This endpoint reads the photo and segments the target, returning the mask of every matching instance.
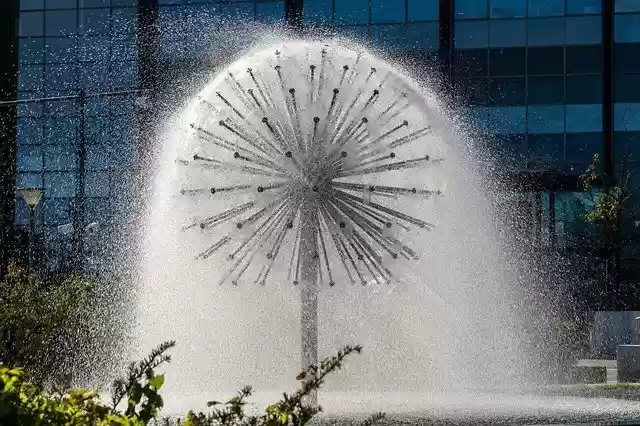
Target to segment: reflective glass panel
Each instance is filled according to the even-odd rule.
[[[615,13],[622,12],[633,12],[640,11],[640,3],[636,0],[615,0]]]
[[[456,0],[455,5],[455,19],[464,19],[483,18],[487,17],[487,0]]]
[[[369,0],[335,0],[335,22],[342,24],[360,24],[369,22]]]
[[[528,16],[531,17],[558,16],[564,15],[565,11],[565,0],[528,0]]]
[[[566,105],[566,132],[570,133],[591,132],[595,132],[602,131],[602,104],[584,104],[582,105]]]
[[[615,41],[619,43],[630,42],[640,42],[640,14],[632,14],[628,15],[615,15]]]
[[[528,44],[532,46],[543,46],[564,45],[565,43],[565,18],[549,18],[545,19],[528,19]]]
[[[521,18],[526,16],[526,0],[490,0],[490,18]]]
[[[439,19],[439,5],[438,0],[408,0],[408,21],[434,21]]]
[[[522,46],[526,45],[526,20],[522,19],[516,20],[494,20],[490,21],[490,47],[499,47]]]
[[[601,13],[601,0],[567,0],[567,14],[596,14]]]
[[[566,100],[568,104],[594,104],[602,102],[602,75],[567,75],[566,80]]]
[[[40,36],[44,35],[44,12],[24,12],[20,13],[19,28],[19,32],[20,36]]]
[[[455,26],[455,48],[477,48],[488,47],[489,43],[489,25],[488,21],[481,21],[475,22],[458,22]]]
[[[530,106],[527,113],[528,119],[528,131],[531,133],[563,133],[565,129],[565,110],[564,106]]]
[[[308,22],[319,23],[319,24],[328,23],[332,23],[333,11],[332,0],[305,0],[304,5],[304,20]]]
[[[566,18],[566,43],[571,45],[594,44],[602,43],[602,19],[598,16],[587,16],[585,17],[572,17]]]
[[[399,1],[377,0],[371,0],[371,18],[372,22],[386,23],[395,22],[405,22],[405,3]]]

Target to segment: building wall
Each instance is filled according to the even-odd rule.
[[[450,76],[461,104],[469,106],[468,117],[488,136],[504,167],[532,170],[551,169],[574,175],[585,169],[595,153],[602,153],[607,138],[603,127],[608,109],[614,109],[614,149],[617,159],[627,152],[640,157],[640,3],[636,0],[615,0],[613,46],[614,105],[603,103],[605,67],[606,16],[603,12],[608,0],[333,0],[304,0],[303,22],[309,33],[336,34],[354,38],[389,55],[406,55],[429,64],[437,51],[451,62]],[[288,2],[281,0],[20,0],[19,43],[19,99],[77,94],[80,89],[95,93],[138,87],[147,83],[138,79],[151,64],[140,64],[136,33],[138,4],[152,4],[158,30],[155,57],[163,90],[176,92],[167,99],[176,100],[184,87],[201,78],[220,61],[225,62],[250,41],[247,34],[260,34],[260,28],[280,32]],[[94,97],[88,101],[86,130],[87,164],[85,188],[78,188],[79,109],[77,100],[28,103],[18,109],[17,186],[42,186],[46,194],[37,212],[38,229],[53,250],[66,250],[66,237],[61,237],[57,227],[71,221],[78,190],[86,194],[87,223],[94,221],[115,224],[128,203],[136,165],[135,97]],[[569,206],[579,196],[572,192],[554,198],[559,222],[577,215]],[[26,225],[26,206],[18,201],[14,216],[18,226]],[[443,31],[453,32],[452,52],[448,52]],[[452,22],[438,22],[446,8],[452,8]]]
[[[59,231],[58,226],[72,222],[75,209],[74,198],[79,190],[85,195],[86,214],[85,223],[98,222],[105,233],[128,205],[129,187],[134,178],[135,97],[129,95],[117,96],[89,96],[86,105],[85,141],[80,138],[80,103],[75,99],[20,104],[18,113],[17,187],[40,187],[44,189],[44,197],[36,212],[38,232],[43,232],[48,249],[69,253],[70,238]],[[19,84],[18,99],[32,99],[76,95],[83,89],[92,94],[130,89],[138,86],[138,67],[136,41],[137,0],[21,0],[19,27]],[[78,144],[86,143],[86,174],[80,177],[78,167]],[[27,225],[26,205],[18,199],[15,212],[16,224]],[[84,180],[84,188],[77,187]]]

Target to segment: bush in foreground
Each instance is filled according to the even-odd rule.
[[[225,402],[210,401],[207,405],[213,409],[210,413],[189,413],[183,421],[166,419],[159,423],[157,419],[164,402],[159,392],[164,383],[164,375],[156,374],[156,369],[171,360],[167,352],[176,342],[166,342],[161,345],[146,358],[129,366],[127,377],[114,381],[110,406],[105,404],[94,390],[65,386],[48,392],[27,379],[23,370],[0,366],[0,425],[31,426],[139,426],[163,424],[168,425],[197,426],[263,426],[304,425],[322,408],[305,404],[305,399],[320,388],[328,375],[341,367],[346,357],[355,352],[360,354],[361,346],[347,346],[335,355],[324,360],[317,366],[311,366],[297,377],[302,383],[301,389],[290,395],[284,394],[283,399],[267,407],[264,414],[256,416],[244,413],[247,399],[251,394],[251,387],[243,388],[237,396]],[[376,414],[363,423],[368,426],[380,418],[383,414]]]

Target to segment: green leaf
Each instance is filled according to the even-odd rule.
[[[156,390],[158,390],[163,386],[165,379],[164,373],[153,377],[149,379],[149,383],[152,388]]]

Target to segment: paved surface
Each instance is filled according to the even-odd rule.
[[[310,425],[346,426],[360,424],[373,413],[380,412],[386,413],[386,417],[374,425],[464,425],[558,424],[581,424],[593,422],[600,424],[638,424],[640,420],[640,402],[598,398],[553,397],[496,395],[431,395],[380,393],[382,394],[325,396],[323,403],[329,411],[314,418]]]

